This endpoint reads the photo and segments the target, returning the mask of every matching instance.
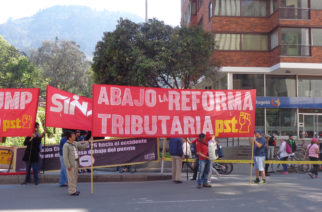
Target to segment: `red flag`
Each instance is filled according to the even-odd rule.
[[[15,137],[30,136],[33,134],[35,122],[37,111],[39,97],[39,93],[40,89],[36,88],[29,89],[0,89],[0,137]]]
[[[93,136],[101,137],[105,136],[118,137],[189,137],[194,137],[201,133],[212,135],[219,137],[250,137],[254,134],[255,122],[256,96],[256,90],[188,90],[135,87],[104,85],[93,85]]]
[[[87,130],[91,130],[92,120],[92,100],[88,98],[80,96],[49,86],[47,86],[46,107],[46,121],[45,125],[48,127],[54,127],[72,129]]]

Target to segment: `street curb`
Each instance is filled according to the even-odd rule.
[[[117,175],[113,174],[94,174],[93,178],[94,182],[128,182],[149,181],[155,181],[168,180],[172,179],[171,175],[167,174],[121,174]],[[12,176],[6,175],[4,176],[0,176],[0,184],[20,184],[24,181],[25,177],[25,175]],[[59,175],[57,174],[48,174],[43,175],[39,175],[39,183],[57,183],[58,185],[59,179]],[[91,178],[90,174],[82,174],[78,175],[78,182],[90,182]],[[33,177],[31,177],[31,182],[33,182]]]

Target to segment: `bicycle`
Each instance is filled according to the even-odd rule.
[[[233,164],[231,163],[215,163],[213,164],[213,168],[215,168],[218,172],[218,173],[223,175],[227,175],[231,174],[231,173],[233,170]]]

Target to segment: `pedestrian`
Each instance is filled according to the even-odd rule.
[[[75,141],[79,142],[80,141],[85,141],[85,139],[84,135],[82,135],[80,130],[76,130],[76,135],[75,133],[76,137]]]
[[[276,153],[279,154],[280,160],[283,161],[287,161],[289,156],[289,155],[286,150],[287,146],[286,148],[287,143],[284,139],[280,140],[280,144],[279,151]],[[283,172],[282,173],[283,175],[287,175],[288,174],[287,165],[288,164],[282,164],[283,168]]]
[[[30,176],[31,168],[33,169],[34,177],[34,184],[38,186],[39,180],[38,176],[39,172],[39,165],[40,153],[41,141],[44,136],[45,136],[46,130],[41,134],[39,134],[39,123],[36,122],[35,125],[34,132],[31,137],[26,137],[24,143],[25,146],[27,146],[23,157],[23,161],[25,161],[26,167],[26,176],[24,182],[21,184],[25,184],[30,183]]]
[[[67,138],[65,134],[64,132],[60,141],[60,147],[59,151],[60,157],[60,169],[59,186],[62,187],[67,187],[68,183],[68,179],[66,169],[64,162],[63,155],[63,147],[66,142],[67,142]]]
[[[199,160],[199,169],[197,182],[198,184],[197,188],[201,189],[203,185],[203,187],[210,188],[211,186],[208,182],[208,177],[210,168],[210,164],[208,148],[208,142],[206,141],[206,137],[203,133],[199,135],[199,139],[196,143],[196,149]]]
[[[256,130],[255,131],[255,138],[250,138],[250,144],[253,145],[254,145],[254,164],[256,172],[256,178],[254,182],[254,183],[258,184],[260,183],[265,184],[266,182],[266,178],[264,169],[265,159],[265,151],[266,141],[264,137],[262,135],[262,131],[258,129]],[[259,175],[261,174],[262,176],[262,181],[259,180]]]
[[[183,149],[184,159],[190,159],[192,158],[191,147],[189,142],[187,138],[182,138],[183,143],[183,147],[182,145]],[[184,165],[185,163],[188,169],[188,166],[193,172],[194,170],[194,168],[192,167],[190,162],[183,161],[182,166],[183,169]]]
[[[268,139],[267,144],[267,152],[266,159],[269,160],[274,160],[275,149],[276,145],[276,139],[274,135],[270,136],[268,134],[266,138]],[[265,164],[265,170],[266,176],[269,176],[269,172],[268,171],[269,167],[271,167],[272,172],[276,172],[274,170],[273,164]]]
[[[310,145],[308,145],[305,157],[307,158],[308,157],[310,161],[319,161],[319,156],[320,152],[318,144],[319,142],[320,141],[316,138],[312,138],[312,141]],[[313,166],[311,170],[308,174],[313,180],[314,176],[316,178],[318,178],[318,171],[319,165],[317,164],[313,164]]]
[[[295,153],[297,149],[296,141],[294,140],[292,135],[289,135],[289,140],[288,138],[287,142],[290,146],[292,150],[292,153]]]
[[[86,143],[80,142],[75,142],[75,132],[67,132],[66,134],[67,142],[64,144],[63,149],[63,156],[65,167],[67,168],[68,186],[68,193],[73,196],[77,196],[81,193],[80,192],[76,190],[77,183],[78,177],[79,157],[78,150],[84,150],[88,145],[88,141],[84,142]]]
[[[212,173],[216,173],[215,174],[218,178],[219,179],[221,178],[220,174],[217,171],[213,166],[215,160],[217,160],[219,158],[218,153],[218,146],[217,142],[215,138],[215,136],[213,136],[211,140],[208,141],[208,148],[210,163],[210,169],[208,177],[208,183],[212,182],[211,181]]]
[[[172,160],[172,180],[176,183],[182,183],[182,179],[181,181],[182,175],[181,177],[182,171],[182,161],[184,157],[183,152],[183,143],[181,138],[171,138],[169,144],[169,152],[171,156]]]
[[[194,158],[195,160],[195,162],[193,164],[193,176],[191,180],[191,181],[195,181],[197,178],[197,176],[199,168],[199,159],[197,155],[196,148],[196,144],[199,139],[200,138],[197,138],[195,139],[191,142],[190,143],[191,151],[193,160]]]

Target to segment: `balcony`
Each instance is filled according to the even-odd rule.
[[[294,45],[284,44],[282,45],[281,46],[281,55],[284,56],[306,57],[311,56],[311,46],[307,45]]]
[[[310,9],[304,8],[295,8],[283,7],[279,9],[280,11],[280,19],[299,19],[306,20],[310,19]]]

